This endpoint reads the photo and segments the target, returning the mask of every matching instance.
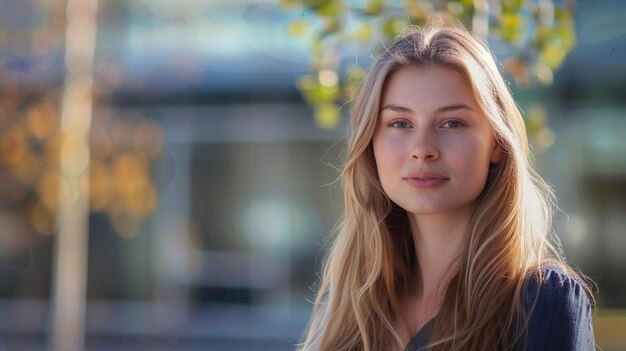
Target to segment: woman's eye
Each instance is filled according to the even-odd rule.
[[[408,121],[398,120],[390,123],[389,125],[396,128],[402,128],[400,129],[409,128],[412,126],[407,122]]]
[[[447,128],[452,128],[452,129],[461,127],[465,126],[465,123],[462,122],[457,120],[449,120],[451,121],[447,121],[442,124],[442,127]]]

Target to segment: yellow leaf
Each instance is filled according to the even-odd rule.
[[[537,133],[540,129],[546,128],[547,118],[547,113],[544,107],[540,105],[533,105],[528,108],[525,118],[525,123],[528,133],[533,134]]]
[[[522,15],[517,13],[503,13],[500,18],[500,20],[503,26],[509,27],[516,28],[522,27],[524,25],[525,21]]]
[[[566,53],[562,46],[557,42],[552,42],[547,44],[545,48],[541,51],[540,55],[540,59],[547,65],[551,68],[555,68],[559,66],[562,62],[565,57]]]
[[[324,103],[319,105],[315,106],[315,121],[321,128],[328,129],[336,127],[339,123],[340,119],[340,113],[338,107],[333,103]]]
[[[280,0],[280,6],[286,9],[293,9],[297,8],[302,5],[300,0]]]
[[[364,12],[369,15],[374,16],[379,15],[383,9],[383,1],[381,0],[369,0],[367,3],[366,7]]]
[[[304,20],[296,20],[288,24],[288,33],[290,36],[297,37],[301,37],[306,35],[309,31],[310,27],[308,22]]]
[[[374,31],[372,26],[371,25],[366,23],[361,23],[363,24],[358,25],[354,32],[353,31],[352,38],[356,41],[361,42],[365,42],[372,39]]]

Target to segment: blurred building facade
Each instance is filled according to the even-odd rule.
[[[114,350],[240,350],[293,350],[306,324],[326,241],[340,217],[342,206],[340,185],[337,181],[345,144],[346,118],[337,129],[319,129],[295,87],[295,80],[308,70],[305,44],[289,37],[285,29],[292,17],[272,1],[186,2],[119,0],[100,5],[95,73],[98,96],[93,119],[93,141],[94,158],[112,154],[116,146],[134,144],[141,134],[148,144],[162,137],[164,143],[152,159],[149,151],[121,154],[137,156],[118,163],[122,169],[143,169],[152,181],[158,202],[145,220],[101,211],[90,215],[88,272],[87,349]],[[513,91],[528,114],[547,117],[555,144],[535,156],[539,170],[555,188],[562,212],[557,213],[555,224],[568,258],[599,284],[598,300],[602,309],[626,309],[626,254],[626,146],[623,135],[626,130],[626,6],[617,1],[592,2],[580,1],[577,8],[578,47],[570,54],[549,88]],[[41,234],[37,226],[28,226],[16,204],[0,208],[0,345],[9,350],[46,350],[50,313],[50,293],[54,232]],[[34,36],[26,36],[34,44],[30,47],[0,46],[0,62],[8,78],[37,83],[37,60],[47,61],[45,82],[51,91],[62,85],[62,44],[37,53]],[[53,13],[59,9],[34,1],[0,5],[0,17],[9,34],[34,29],[8,20],[10,12],[25,15],[35,7]],[[138,194],[138,210],[150,208],[150,191]],[[111,178],[114,184],[135,184],[133,176],[121,171],[120,178]],[[93,204],[104,204],[116,186],[110,185]],[[159,131],[142,135],[141,123],[158,127]],[[54,27],[54,16],[43,16],[44,27]],[[45,88],[32,94],[33,101],[44,98]],[[10,124],[1,124],[0,137],[6,137]],[[620,349],[609,342],[604,349]]]

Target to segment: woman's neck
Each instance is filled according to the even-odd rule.
[[[414,293],[424,305],[432,305],[436,310],[442,299],[447,275],[464,245],[468,228],[474,208],[469,207],[449,214],[425,215],[409,215],[417,261],[415,266],[417,267]]]

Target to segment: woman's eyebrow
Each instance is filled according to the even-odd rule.
[[[440,107],[435,111],[439,113],[444,112],[449,112],[464,109],[471,111],[475,111],[471,107],[463,103],[457,103],[459,104],[454,104],[446,106]],[[409,113],[413,113],[413,110],[407,107],[402,106],[394,104],[386,104],[381,110],[381,112],[388,109],[393,111],[400,112]]]
[[[413,113],[413,109],[412,111],[410,108],[393,104],[386,104],[381,110],[381,112],[388,109],[393,111],[400,112],[409,113]]]
[[[474,111],[471,107],[465,104],[461,103],[457,104],[455,104],[447,106],[444,106],[437,109],[437,112],[449,112],[464,109],[466,109],[470,111]]]

